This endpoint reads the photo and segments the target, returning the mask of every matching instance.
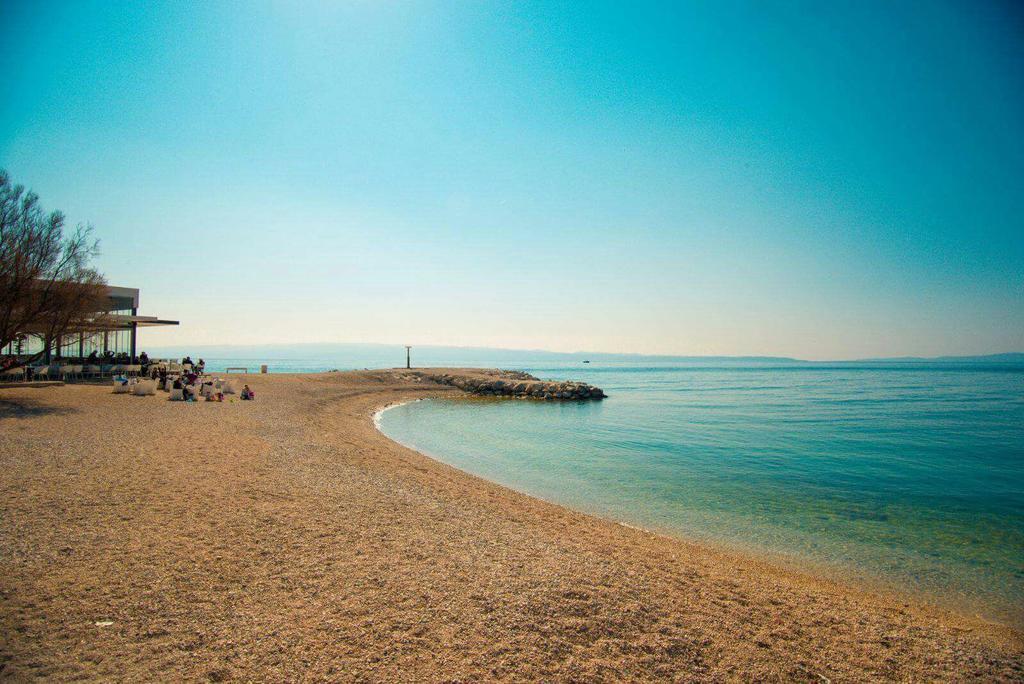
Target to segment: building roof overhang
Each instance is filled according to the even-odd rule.
[[[133,324],[137,327],[150,327],[179,325],[178,321],[162,319],[152,316],[148,316],[112,314],[107,314],[100,319],[93,321],[86,321],[72,327],[74,333],[84,333],[89,334],[107,331],[130,330]],[[22,332],[29,334],[42,334],[47,330],[42,326],[32,326]]]

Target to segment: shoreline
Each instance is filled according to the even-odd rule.
[[[380,427],[380,419],[385,412],[393,408],[408,404],[427,400],[427,398],[416,398],[394,401],[376,409],[372,414],[371,418],[376,429],[390,439],[400,445],[408,448],[412,448],[397,441],[387,436]]]
[[[190,404],[111,394],[105,386],[0,389],[0,506],[0,600],[0,662],[3,674],[18,678],[275,679],[301,675],[316,679],[448,679],[587,680],[677,678],[694,680],[1019,679],[1024,676],[1024,639],[1011,628],[849,587],[588,515],[494,484],[394,442],[375,427],[374,415],[394,402],[458,395],[455,389],[414,380],[398,370],[246,377],[258,401]],[[130,432],[96,428],[114,420],[133,426]]]
[[[917,591],[901,586],[895,581],[859,568],[823,561],[816,561],[792,554],[709,538],[702,538],[678,531],[652,529],[639,524],[560,503],[465,470],[434,453],[388,435],[381,427],[380,418],[388,410],[408,404],[439,399],[438,397],[420,397],[390,403],[374,411],[372,417],[375,429],[387,439],[426,458],[455,469],[469,477],[477,478],[521,496],[562,508],[571,513],[585,515],[670,542],[680,542],[700,547],[710,552],[738,560],[763,564],[781,571],[800,575],[812,581],[826,582],[864,594],[884,597],[894,601],[915,604],[924,608],[982,622],[1023,634],[1024,624],[1019,624],[1008,618],[987,614],[978,610],[979,606],[947,599],[922,589]],[[440,399],[452,401],[473,400],[473,395],[442,397]]]

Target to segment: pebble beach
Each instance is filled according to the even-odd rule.
[[[1019,681],[1024,678],[1024,640],[1009,627],[774,566],[765,561],[646,532],[540,501],[446,466],[386,438],[374,428],[373,413],[392,403],[434,396],[461,396],[456,370],[434,369],[429,376],[400,370],[239,376],[257,393],[257,400],[186,403],[111,393],[109,385],[0,386],[0,676],[18,680],[620,681],[625,680],[718,681]]]

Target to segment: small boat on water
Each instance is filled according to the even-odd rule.
[[[591,363],[590,362],[589,360],[583,360],[582,363],[587,364]]]

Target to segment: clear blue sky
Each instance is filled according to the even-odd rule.
[[[636,3],[387,3],[365,1],[231,3],[3,2],[0,10],[0,164],[74,221],[94,222],[103,245],[99,265],[111,283],[142,287],[143,311],[182,320],[179,329],[146,332],[143,344],[353,341],[693,354],[777,354],[813,358],[1024,350],[1024,9],[1016,2]]]

